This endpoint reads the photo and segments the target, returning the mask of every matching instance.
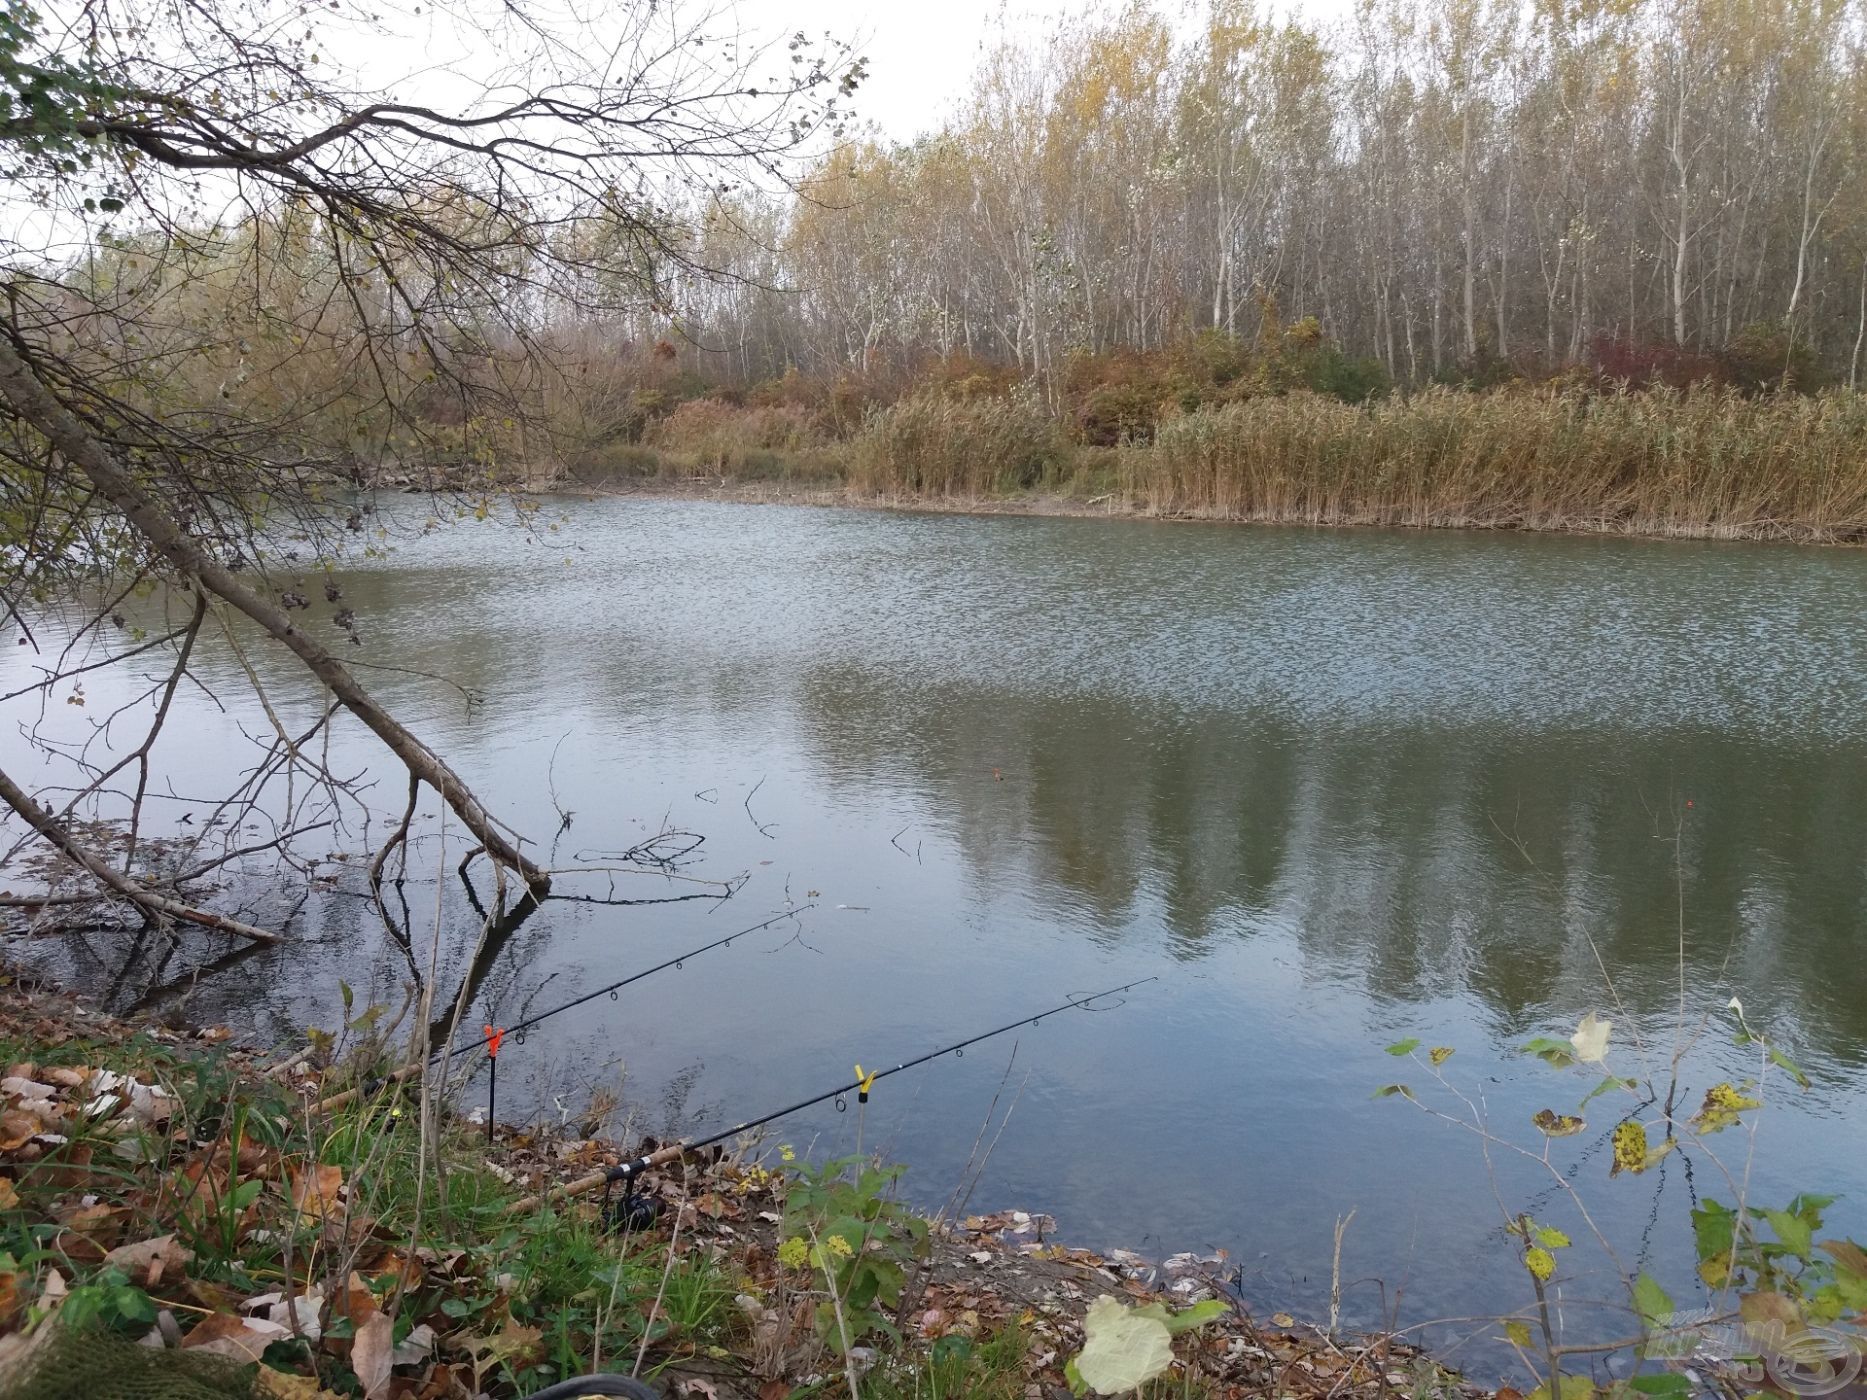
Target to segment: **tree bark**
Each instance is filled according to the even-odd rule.
[[[255,942],[272,944],[280,941],[278,934],[211,911],[199,909],[144,887],[74,840],[62,823],[16,784],[4,771],[0,771],[0,798],[48,842],[104,886],[149,914],[237,935]]]
[[[240,611],[297,656],[345,707],[375,733],[415,776],[436,790],[493,858],[517,872],[533,892],[542,893],[549,888],[549,874],[525,857],[451,768],[372,698],[338,658],[298,627],[283,609],[249,588],[199,546],[115,460],[109,449],[42,385],[8,338],[0,335],[0,395],[88,479],[173,566]]]

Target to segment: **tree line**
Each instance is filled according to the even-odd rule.
[[[1052,379],[1074,355],[1157,350],[1204,331],[1255,338],[1269,312],[1289,323],[1312,317],[1328,338],[1403,384],[1595,363],[1627,376],[1687,377],[1725,350],[1782,363],[1799,380],[1858,383],[1867,324],[1867,6],[1852,0],[1365,0],[1339,25],[1273,17],[1250,0],[1211,0],[1191,28],[1144,1],[1062,23],[1038,42],[1004,42],[985,57],[954,117],[910,145],[848,143],[820,162],[796,198],[723,201],[693,233],[707,260],[734,278],[685,288],[688,332],[737,378],[752,381],[794,367],[819,374],[963,353]]]

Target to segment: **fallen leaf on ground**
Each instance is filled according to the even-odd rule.
[[[377,1400],[387,1389],[393,1363],[393,1322],[386,1314],[375,1312],[357,1328],[352,1345],[351,1358],[352,1369],[368,1400]]]
[[[182,1339],[182,1348],[200,1350],[228,1357],[243,1364],[258,1362],[271,1342],[290,1338],[289,1329],[266,1320],[253,1318],[242,1319],[231,1314],[215,1313],[206,1317]]]
[[[262,1364],[256,1378],[259,1389],[273,1400],[341,1400],[335,1393],[321,1388],[314,1377],[278,1371]]]
[[[423,1323],[414,1327],[403,1341],[395,1346],[392,1357],[392,1364],[396,1366],[416,1365],[426,1361],[432,1355],[438,1339],[431,1325]]]
[[[13,1110],[0,1115],[0,1151],[14,1151],[24,1146],[43,1126],[36,1115]]]
[[[105,1255],[104,1264],[121,1269],[132,1284],[146,1289],[158,1286],[165,1276],[180,1271],[194,1256],[171,1234],[115,1248]]]
[[[291,1201],[307,1223],[315,1223],[322,1219],[340,1217],[343,1208],[340,1196],[343,1185],[343,1172],[341,1166],[321,1165],[312,1170],[295,1172],[292,1179]]]

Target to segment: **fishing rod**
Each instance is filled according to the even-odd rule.
[[[477,1049],[487,1048],[492,1087],[488,1108],[488,1135],[490,1140],[494,1120],[497,1056],[505,1035],[513,1034],[517,1043],[523,1043],[525,1032],[550,1018],[605,995],[615,996],[622,988],[671,967],[680,969],[687,960],[729,945],[736,940],[758,932],[815,906],[809,902],[635,973],[509,1027],[487,1026],[483,1038],[452,1048],[443,1056],[444,1062]],[[341,1108],[390,1084],[402,1082],[418,1072],[435,1057],[433,1051],[426,1057],[406,1064],[385,1075],[320,1101],[315,1107],[322,1112]]]
[[[496,1124],[497,1058],[504,1036],[513,1034],[517,1043],[523,1044],[527,1030],[554,1016],[606,995],[614,999],[620,989],[670,967],[679,968],[688,959],[729,945],[736,939],[759,931],[814,906],[807,904],[792,908],[759,924],[740,930],[636,973],[509,1027],[486,1025],[484,1039],[457,1047],[447,1053],[446,1061],[480,1048],[488,1051],[488,1100],[486,1116],[486,1137],[489,1145],[493,1142]]]
[[[515,1203],[510,1209],[519,1213],[622,1181],[629,1190],[635,1177],[652,1168],[675,1160],[685,1153],[716,1144],[818,1104],[834,1100],[842,1112],[849,1092],[857,1093],[860,1104],[866,1104],[874,1083],[950,1054],[961,1058],[966,1048],[1028,1025],[1034,1027],[1047,1017],[1071,1009],[1095,1009],[1091,1003],[1158,980],[1158,976],[1150,976],[1086,996],[1074,997],[1060,1004],[884,1069],[866,1073],[857,1065],[857,1079],[707,1136],[678,1142]]]
[[[681,968],[686,961],[716,949],[730,946],[735,940],[763,930],[797,914],[816,907],[814,902],[791,908],[764,921],[678,955],[515,1024],[490,1031],[479,1041],[465,1043],[448,1051],[446,1058],[451,1059],[480,1048],[495,1049],[505,1035],[513,1035],[516,1043],[522,1043],[527,1031],[550,1018],[606,995],[614,996],[621,989],[668,968]]]

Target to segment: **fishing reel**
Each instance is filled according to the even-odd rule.
[[[623,1193],[619,1198],[614,1195],[614,1181],[605,1182],[601,1211],[604,1232],[615,1233],[644,1231],[652,1227],[658,1218],[660,1211],[659,1199],[636,1192],[635,1178],[632,1174],[623,1178]]]

